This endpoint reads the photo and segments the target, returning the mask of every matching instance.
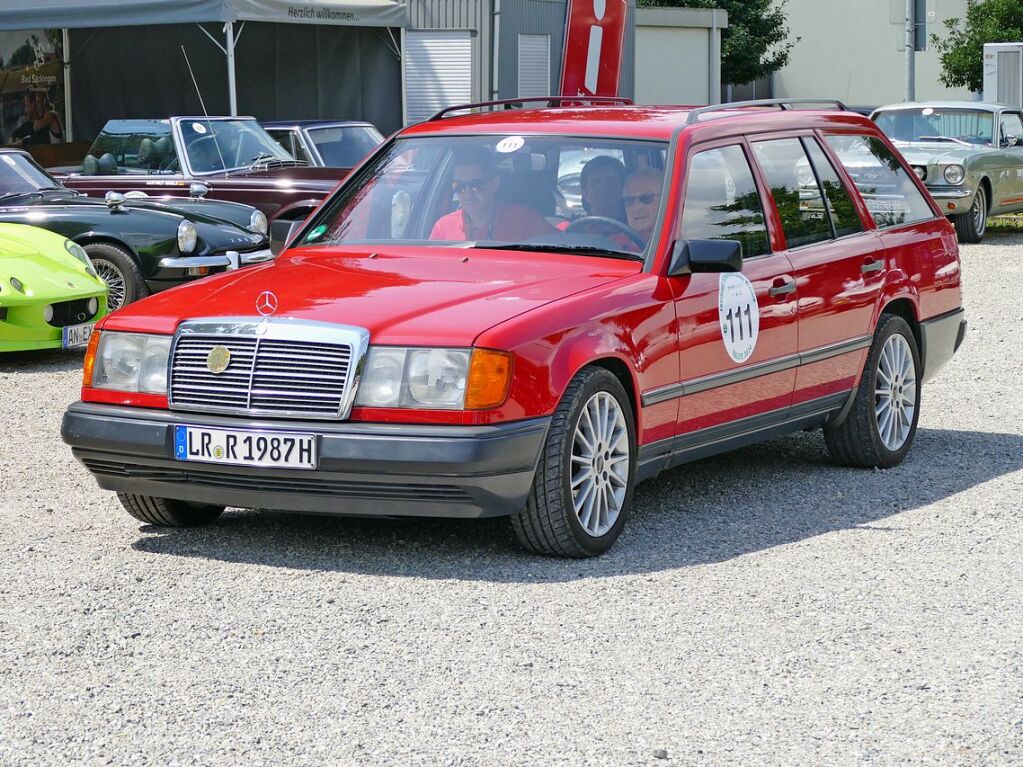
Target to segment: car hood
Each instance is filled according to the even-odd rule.
[[[892,143],[898,148],[909,164],[914,165],[943,164],[963,164],[968,157],[976,155],[989,149],[984,147],[964,147],[946,142],[917,142],[895,141]]]
[[[100,280],[87,273],[85,265],[66,251],[63,237],[31,227],[16,225],[0,225],[0,281],[2,285],[0,304],[11,305],[49,300],[69,300],[79,297],[99,295],[106,293],[106,285]],[[11,278],[17,279],[24,287],[24,292],[15,290],[11,284]]]
[[[636,274],[643,268],[640,263],[604,258],[443,248],[392,248],[372,250],[349,246],[291,249],[274,262],[231,272],[169,290],[124,308],[108,321],[107,329],[172,334],[181,320],[202,317],[256,317],[257,298],[265,291],[271,291],[277,300],[276,321],[300,320],[351,325],[368,328],[373,344],[468,346],[486,329],[557,299]]]
[[[185,215],[191,219],[228,221],[247,230],[254,207],[224,200],[202,199],[167,196],[150,196],[146,198],[127,199],[125,204],[129,207],[157,210],[167,210]]]

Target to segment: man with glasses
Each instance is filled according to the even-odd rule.
[[[497,174],[495,161],[490,152],[481,146],[458,153],[454,161],[452,188],[460,204],[459,209],[440,218],[434,225],[430,235],[430,240],[517,242],[556,231],[538,212],[528,206],[497,200],[497,193],[501,180]]]
[[[623,198],[628,225],[648,242],[657,219],[663,181],[663,175],[660,171],[650,168],[643,168],[632,173],[627,179],[624,187]]]

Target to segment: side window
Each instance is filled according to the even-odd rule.
[[[1020,113],[1007,112],[1002,114],[1001,121],[1001,133],[1000,140],[1003,147],[1008,146],[1007,142],[1008,136],[1014,136],[1017,140],[1014,146],[1019,146],[1023,145],[1023,122]]]
[[[803,143],[823,188],[835,236],[840,237],[858,233],[864,229],[850,194],[822,149],[815,139],[804,139]]]
[[[267,132],[282,148],[294,157],[297,157],[295,145],[294,134],[288,130],[278,130],[270,129]]]
[[[737,240],[742,244],[744,257],[753,257],[769,253],[768,237],[762,205],[752,172],[742,148],[737,145],[694,153],[687,171],[686,190],[680,236],[686,239],[710,239]]]
[[[871,136],[844,134],[833,134],[825,137],[854,182],[875,222],[880,229],[934,218],[934,214],[923,196],[895,156],[880,139]]]
[[[753,143],[753,148],[758,163],[763,171],[779,214],[788,247],[793,248],[831,239],[832,233],[823,197],[811,164],[798,137]]]

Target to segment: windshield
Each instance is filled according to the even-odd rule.
[[[189,164],[193,172],[197,174],[221,172],[225,170],[244,168],[275,161],[293,163],[295,159],[254,120],[190,119],[180,121],[180,128]]]
[[[962,109],[924,107],[916,109],[899,109],[879,112],[873,117],[880,129],[892,139],[906,141],[941,140],[972,145],[992,145],[993,116],[990,112]]]
[[[308,133],[327,167],[336,167],[351,168],[356,165],[385,139],[373,126],[340,126],[308,129]]]
[[[597,255],[636,254],[644,251],[653,232],[659,230],[659,215],[667,144],[663,142],[560,136],[444,136],[397,140],[375,156],[367,166],[329,200],[305,230],[302,245],[396,242],[445,246],[478,246],[565,251],[587,251]]]
[[[180,172],[171,134],[170,120],[154,120],[132,119],[131,120],[109,120],[92,145],[83,161],[82,170],[84,175],[176,174]]]
[[[0,158],[0,197],[19,195],[47,189],[64,189],[60,185],[25,155],[14,153],[1,153]]]

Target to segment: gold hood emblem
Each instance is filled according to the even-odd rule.
[[[217,374],[223,373],[230,366],[231,356],[230,350],[222,346],[215,346],[210,351],[207,356],[206,362],[208,370],[212,373]]]

